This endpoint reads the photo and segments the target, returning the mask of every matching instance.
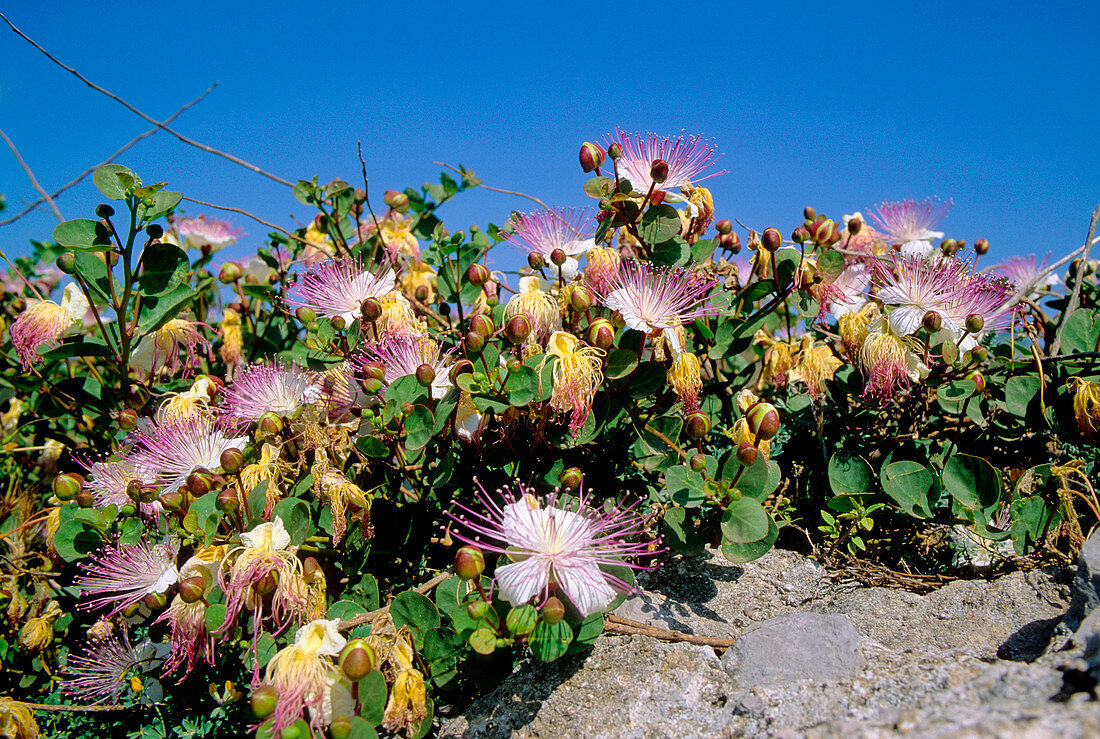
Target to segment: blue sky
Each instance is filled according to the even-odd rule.
[[[969,241],[986,236],[994,247],[989,259],[1033,251],[1063,253],[1083,243],[1089,215],[1100,199],[1100,109],[1096,91],[1095,33],[1100,24],[1100,2],[1037,3],[822,3],[782,6],[770,3],[613,4],[561,3],[266,3],[253,9],[246,3],[13,3],[4,13],[53,54],[154,117],[164,118],[217,80],[220,87],[173,124],[183,133],[291,180],[316,176],[359,182],[356,141],[361,139],[376,204],[383,191],[438,179],[436,160],[467,165],[490,185],[532,193],[553,205],[589,206],[576,156],[583,140],[600,140],[617,125],[625,130],[699,134],[717,141],[727,174],[707,181],[721,215],[790,234],[807,203],[834,217],[885,201],[933,196],[954,201],[941,230]],[[150,126],[55,66],[5,27],[0,27],[0,122],[46,189],[55,189]],[[202,200],[244,208],[287,227],[310,216],[285,188],[161,133],[140,143],[120,159],[143,177]],[[483,191],[459,195],[441,214],[452,230],[504,219],[528,201]],[[0,247],[11,256],[26,253],[28,238],[48,238],[57,220],[46,209],[0,229]],[[9,215],[37,196],[10,152],[0,147],[0,191],[8,197]],[[57,201],[65,218],[87,217],[100,198],[89,181]],[[248,232],[239,248],[255,247],[268,229],[239,215],[230,218]]]

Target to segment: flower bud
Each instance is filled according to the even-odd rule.
[[[424,387],[430,387],[436,378],[436,373],[434,369],[431,365],[425,363],[418,366],[415,372],[415,375],[419,384]]]
[[[229,262],[221,266],[218,275],[218,280],[223,284],[230,284],[239,280],[243,275],[243,270],[241,266],[234,262]]]
[[[338,665],[345,676],[352,682],[357,682],[373,671],[376,659],[374,651],[364,638],[349,640],[338,656]]]
[[[819,244],[830,243],[836,235],[836,230],[835,223],[830,219],[822,219],[814,222],[808,229],[812,239]]]
[[[225,488],[217,495],[217,505],[218,509],[228,514],[235,512],[240,507],[240,501],[235,488]]]
[[[254,584],[253,588],[258,595],[263,596],[273,593],[278,584],[278,579],[274,572],[270,572]]]
[[[332,739],[348,739],[351,735],[353,727],[350,717],[343,716],[335,719],[329,724],[329,733]]]
[[[600,168],[605,162],[606,153],[604,149],[597,144],[586,142],[580,147],[579,157],[579,161],[583,172],[588,173]]]
[[[162,592],[158,593],[147,593],[143,599],[143,603],[151,610],[155,611],[164,608],[167,603],[167,595]]]
[[[733,229],[732,222],[728,219],[722,219],[715,224],[715,228],[718,234],[725,235],[731,233]]]
[[[567,256],[563,249],[559,248],[554,248],[550,254],[550,261],[556,266],[561,266],[566,262]]]
[[[417,302],[424,303],[427,301],[430,296],[430,291],[427,285],[418,285],[414,292],[414,297]]]
[[[690,459],[690,468],[696,472],[703,472],[706,468],[706,459],[705,455],[696,452]]]
[[[306,306],[299,306],[295,312],[295,316],[300,323],[307,324],[316,321],[317,317],[315,312],[310,308]]]
[[[404,213],[409,208],[409,199],[406,193],[393,190],[386,190],[383,195],[383,202],[389,207],[399,212]]]
[[[979,255],[983,255],[989,252],[989,244],[988,240],[984,238],[979,238],[974,243],[974,248],[975,252]]]
[[[193,603],[199,601],[204,597],[207,584],[206,579],[201,575],[198,575],[182,579],[179,585],[179,596],[184,603]]]
[[[522,344],[530,335],[532,330],[532,326],[529,318],[523,314],[515,316],[509,320],[505,327],[504,335],[512,343],[516,345]]]
[[[115,211],[113,207],[108,204],[98,204],[94,211],[96,216],[100,218],[109,218],[114,215]]]
[[[699,440],[705,437],[710,431],[711,425],[709,417],[707,414],[701,411],[695,411],[688,415],[684,423],[684,428],[688,436],[692,439]]]
[[[980,393],[984,391],[986,387],[986,382],[982,373],[977,370],[975,370],[966,376],[975,383],[976,391]]]
[[[213,484],[213,476],[209,471],[203,470],[196,470],[187,477],[187,486],[191,494],[195,497],[200,497],[211,491]]]
[[[956,243],[958,251],[966,250],[967,242],[962,239],[957,239]]]
[[[582,480],[582,474],[580,469],[576,467],[571,467],[564,470],[559,477],[559,481],[562,488],[568,490],[575,490],[580,487]]]
[[[360,307],[360,313],[363,320],[368,323],[372,323],[377,320],[382,314],[382,306],[377,298],[371,297],[363,301]]]
[[[252,691],[250,698],[250,702],[253,713],[255,717],[262,720],[273,714],[276,708],[278,701],[278,691],[271,685],[262,684]]]
[[[807,229],[803,226],[798,226],[792,233],[791,239],[794,243],[801,244],[809,239],[810,235]]]
[[[129,481],[126,487],[126,495],[132,500],[140,503],[142,495],[142,488],[143,486],[141,481],[136,479]]]
[[[615,329],[612,323],[607,319],[601,317],[592,322],[588,330],[587,339],[589,344],[605,351],[614,343]]]
[[[782,246],[782,237],[777,228],[770,227],[765,229],[761,236],[761,243],[764,248],[773,253]]]
[[[570,305],[575,312],[582,313],[590,309],[594,302],[591,294],[587,289],[580,285],[575,285],[572,290],[570,296]]]
[[[719,243],[722,248],[736,255],[741,249],[741,241],[739,235],[735,232],[733,233],[724,234],[719,238]]]
[[[178,510],[182,507],[184,500],[183,494],[177,490],[164,490],[159,493],[157,499],[163,508],[170,511]]]
[[[665,182],[668,177],[669,171],[669,167],[668,162],[662,159],[654,159],[651,164],[650,176],[654,183],[661,184]]]
[[[612,159],[616,160],[622,157],[622,151],[621,147],[618,143],[614,143],[614,142],[609,144],[607,151],[607,156]]]
[[[220,456],[219,462],[223,471],[230,474],[235,473],[241,469],[244,465],[244,456],[242,450],[235,448],[230,448],[223,451]]]
[[[362,364],[360,369],[364,378],[369,378],[381,380],[384,380],[385,376],[385,368],[383,364],[377,361],[370,361]]]
[[[939,331],[942,326],[942,316],[937,312],[929,309],[924,316],[922,322],[924,329],[931,333]]]
[[[53,482],[53,493],[60,501],[67,501],[75,499],[83,488],[83,477],[76,473],[65,473],[57,476]]]
[[[161,225],[153,223],[146,227],[145,232],[148,237],[153,240],[160,239],[163,235],[163,228]]]
[[[471,361],[467,359],[460,359],[453,365],[449,374],[449,378],[453,384],[457,377],[462,374],[473,373],[473,365]]]
[[[816,210],[811,206],[805,206],[803,214],[805,220],[811,222],[811,223],[815,221],[817,217]]]
[[[959,250],[958,243],[955,239],[948,238],[941,242],[940,248],[943,253],[948,256],[953,256]]]
[[[988,351],[985,347],[977,346],[969,351],[971,361],[978,363],[984,362],[988,356]]]
[[[481,549],[472,545],[466,545],[457,550],[455,557],[455,571],[461,580],[471,580],[480,576],[485,571],[485,558]]]
[[[969,315],[966,320],[965,325],[967,331],[974,334],[981,332],[984,327],[984,318],[979,314],[975,313]]]
[[[485,336],[477,331],[470,331],[464,337],[465,347],[468,353],[477,354],[483,350],[485,343]]]
[[[538,620],[538,611],[531,605],[522,605],[510,609],[505,620],[505,626],[510,633],[515,636],[524,636],[531,633],[536,627]]]
[[[281,434],[284,428],[284,424],[282,418],[271,410],[261,415],[258,425],[258,435],[262,438],[269,438]]]
[[[549,625],[554,625],[560,622],[565,616],[565,607],[561,600],[555,596],[551,596],[546,601],[542,608],[541,613],[542,619]]]
[[[127,386],[124,395],[124,399],[127,406],[136,410],[140,410],[149,400],[150,396],[149,392],[143,385],[136,383],[132,383]]]
[[[478,314],[470,317],[470,326],[471,330],[481,334],[483,338],[487,339],[491,337],[495,331],[495,326],[490,316],[486,314]]]
[[[478,263],[474,263],[469,266],[466,273],[467,280],[471,283],[478,286],[483,285],[490,280],[490,272],[485,265]]]
[[[81,490],[76,496],[76,502],[80,508],[91,508],[96,504],[93,496],[88,490]]]
[[[781,422],[777,409],[771,403],[758,403],[749,410],[746,418],[749,431],[758,439],[764,441],[772,439],[778,432]]]
[[[340,331],[344,330],[347,326],[347,321],[341,316],[335,316],[330,319],[331,326],[336,330]]]
[[[155,485],[150,484],[148,485],[142,485],[139,490],[139,496],[138,501],[144,504],[148,504],[158,500],[161,491],[159,487]],[[182,488],[186,488],[186,484],[180,487]],[[180,490],[181,494],[185,492],[184,490]]]
[[[467,608],[467,612],[471,619],[480,620],[487,618],[491,610],[491,605],[483,600],[477,600],[468,604]]]
[[[544,267],[546,263],[544,257],[539,252],[530,252],[528,255],[528,263],[532,270],[538,270]]]
[[[741,465],[747,467],[752,466],[757,461],[758,455],[758,449],[751,443],[746,441],[741,443],[738,447],[736,455]]]
[[[76,271],[75,256],[72,252],[66,252],[59,255],[56,260],[55,263],[58,269],[65,274],[72,274]]]
[[[864,224],[861,218],[854,217],[848,221],[847,228],[849,235],[857,235],[861,232]]]

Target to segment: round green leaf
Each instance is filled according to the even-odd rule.
[[[721,550],[723,555],[730,563],[739,564],[755,560],[767,553],[773,546],[778,534],[778,526],[769,518],[768,534],[759,541],[744,543],[722,543]]]
[[[97,168],[92,176],[96,187],[108,198],[114,200],[122,200],[126,198],[129,191],[141,185],[140,181],[132,171],[122,165],[114,164],[106,164]]]
[[[1002,489],[1001,476],[989,462],[982,458],[964,454],[957,454],[946,462],[942,475],[943,485],[959,504],[972,511],[990,511],[1000,504]]]
[[[834,454],[830,459],[828,466],[828,477],[831,489],[837,495],[857,495],[871,491],[873,480],[873,471],[868,463],[861,456],[847,452],[841,451]]]
[[[743,495],[739,500],[732,501],[723,515],[721,522],[721,529],[724,542],[741,543],[756,542],[766,537],[769,530],[770,518],[758,500]]]
[[[303,500],[296,498],[285,498],[277,503],[274,509],[273,514],[282,520],[284,526],[290,536],[292,544],[298,546],[305,542],[312,530],[312,524],[309,506]]]
[[[633,350],[624,348],[617,348],[610,351],[607,358],[606,376],[610,379],[618,379],[628,376],[638,365],[637,353]]]
[[[932,508],[938,500],[940,489],[939,479],[923,465],[910,461],[898,461],[887,465],[881,472],[880,479],[883,489],[904,511],[917,518],[932,518]]]
[[[431,411],[425,405],[415,405],[412,411],[405,419],[405,445],[407,449],[414,450],[422,448],[430,442],[434,429],[435,420]]]
[[[528,643],[533,655],[538,659],[549,662],[558,659],[566,653],[573,639],[573,632],[570,626],[564,620],[552,625],[548,624],[544,621],[540,622],[530,637]]]
[[[672,206],[667,203],[649,208],[642,217],[638,229],[639,234],[644,242],[651,245],[661,244],[680,234],[682,226],[678,211]]]

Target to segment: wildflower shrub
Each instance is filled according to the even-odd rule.
[[[26,735],[87,736],[109,724],[134,736],[323,736],[426,735],[439,709],[460,706],[528,654],[547,661],[585,649],[608,625],[605,615],[632,589],[636,571],[713,544],[731,563],[751,562],[781,541],[837,566],[912,586],[926,578],[1069,562],[1098,518],[1091,476],[1100,432],[1100,319],[1095,264],[1069,261],[1063,281],[1031,257],[991,263],[985,240],[967,244],[934,231],[945,207],[902,200],[835,221],[808,209],[784,228],[734,229],[699,183],[714,175],[714,145],[699,140],[616,133],[605,143],[582,146],[583,190],[595,206],[506,214],[504,225],[449,232],[440,219],[445,203],[480,181],[466,169],[421,188],[387,192],[379,211],[350,183],[300,181],[293,195],[318,213],[306,228],[269,234],[246,259],[222,256],[244,233],[210,215],[184,218],[176,194],[118,165],[101,166],[94,178],[105,199],[91,218],[66,221],[7,277],[4,305],[2,560],[1,721]],[[56,703],[121,705],[122,711],[90,714],[47,710]]]

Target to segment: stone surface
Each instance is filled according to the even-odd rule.
[[[1100,671],[1100,610],[1089,611],[1089,594],[1098,592],[1091,575],[1072,581],[1068,573],[1052,571],[1017,573],[992,581],[959,581],[926,595],[833,582],[819,565],[793,552],[774,551],[753,563],[731,566],[713,552],[702,558],[681,558],[639,580],[645,592],[624,602],[617,614],[656,626],[742,640],[721,661],[710,648],[633,636],[601,636],[592,650],[548,664],[526,661],[494,691],[475,702],[461,715],[442,721],[442,737],[894,737],[1100,737],[1100,704],[1094,698]],[[1073,630],[1063,623],[1072,598],[1084,610]],[[1100,564],[1082,555],[1083,567],[1100,574]]]
[[[734,644],[721,657],[722,665],[737,687],[783,684],[803,679],[824,681],[845,679],[857,672],[864,664],[862,649],[863,639],[845,615],[796,612],[775,617],[745,629]]]

